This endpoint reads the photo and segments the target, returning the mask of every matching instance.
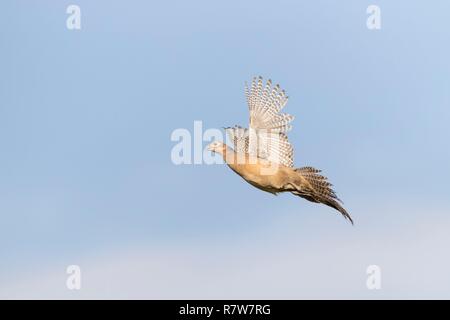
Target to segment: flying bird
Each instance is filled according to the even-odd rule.
[[[233,148],[220,141],[214,141],[208,146],[208,150],[221,155],[229,167],[251,185],[259,189],[276,195],[283,192],[288,192],[312,202],[324,204],[337,210],[353,224],[352,218],[342,206],[342,202],[332,188],[332,184],[328,182],[326,177],[320,174],[321,170],[308,166],[295,169],[293,158],[293,148],[288,140],[287,133],[291,128],[290,124],[294,117],[281,111],[288,101],[288,97],[278,84],[273,86],[270,78],[264,85],[262,77],[254,77],[250,88],[245,84],[245,91],[249,112],[249,128],[243,128],[239,126],[225,128]]]

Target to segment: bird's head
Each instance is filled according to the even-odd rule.
[[[222,154],[224,153],[224,150],[226,147],[224,143],[220,141],[215,141],[210,144],[209,143],[208,148],[207,146],[208,151],[215,152]]]

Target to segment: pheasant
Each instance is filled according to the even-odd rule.
[[[337,210],[353,224],[352,218],[342,206],[342,202],[332,188],[332,184],[328,182],[326,177],[320,174],[321,170],[308,166],[294,169],[293,148],[288,140],[287,133],[291,128],[290,124],[294,117],[288,114],[280,112],[287,103],[288,98],[284,90],[281,90],[279,85],[272,86],[272,81],[269,79],[264,86],[262,77],[254,77],[250,88],[245,84],[245,92],[250,115],[249,128],[243,128],[239,126],[224,128],[229,138],[232,148],[220,141],[214,141],[208,147],[209,151],[220,154],[229,167],[251,185],[259,189],[276,195],[283,192],[288,192],[312,202],[324,204]]]

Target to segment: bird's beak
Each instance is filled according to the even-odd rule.
[[[208,145],[207,150],[213,152],[213,147],[212,149],[211,145]]]

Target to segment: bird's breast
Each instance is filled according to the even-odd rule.
[[[262,190],[269,192],[274,193],[282,191],[283,181],[283,172],[279,170],[271,168],[271,164],[267,162],[260,162],[254,163],[236,164],[230,163],[228,164],[230,168],[234,171],[250,184]]]

